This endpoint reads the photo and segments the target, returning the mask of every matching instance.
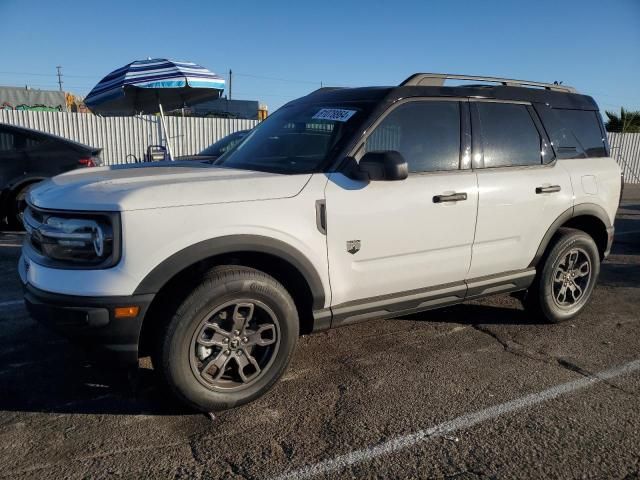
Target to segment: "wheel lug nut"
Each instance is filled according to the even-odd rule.
[[[243,343],[247,343],[248,342],[248,338],[247,337],[243,337],[243,340],[242,338]]]
[[[239,335],[240,333],[240,331],[239,330],[235,330],[234,333],[234,335]]]
[[[224,338],[223,342],[226,343],[230,342],[229,341],[229,339],[228,338]]]
[[[228,351],[227,349],[225,352],[226,355],[229,355],[230,353],[229,349]]]

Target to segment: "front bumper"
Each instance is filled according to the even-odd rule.
[[[136,295],[121,297],[90,297],[66,295],[42,291],[28,284],[24,284],[24,298],[27,309],[34,319],[67,337],[93,349],[106,350],[111,358],[121,365],[137,365],[139,339],[143,319],[154,295]],[[131,318],[115,318],[114,311],[116,307],[128,307],[139,306],[138,316]]]

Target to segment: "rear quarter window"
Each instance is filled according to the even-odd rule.
[[[587,157],[602,157],[607,156],[605,141],[600,125],[600,121],[598,117],[599,113],[594,111],[582,110],[554,109],[556,115],[562,123],[562,127],[570,130],[578,141],[579,145]],[[560,140],[567,135],[559,135]],[[563,144],[557,147],[564,148]]]

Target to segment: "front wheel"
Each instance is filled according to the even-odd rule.
[[[250,268],[225,266],[214,268],[182,303],[168,324],[160,343],[158,362],[163,375],[169,386],[179,399],[196,409],[209,412],[231,408],[258,398],[271,388],[287,367],[294,351],[299,329],[298,315],[293,299],[279,282],[262,272]]]
[[[535,279],[524,300],[525,307],[531,312],[555,323],[567,320],[576,316],[584,309],[590,299],[600,271],[600,256],[596,245],[592,237],[582,231],[568,228],[561,228],[547,254],[543,259],[543,263]]]

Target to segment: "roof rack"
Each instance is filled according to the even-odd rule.
[[[496,77],[489,77],[453,74],[431,73],[415,73],[399,85],[402,86],[443,86],[446,80],[466,80],[483,82],[496,83],[506,86],[525,87],[535,87],[550,90],[569,93],[577,93],[576,89],[572,87],[564,85],[522,80],[509,79]]]

